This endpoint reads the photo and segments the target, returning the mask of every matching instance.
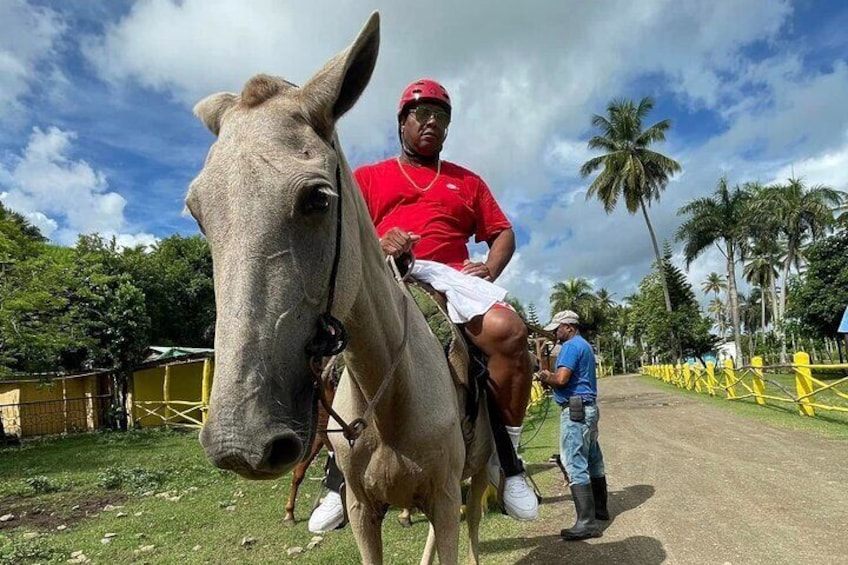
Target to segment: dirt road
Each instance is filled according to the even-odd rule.
[[[573,507],[565,485],[545,499],[532,551],[519,564],[696,564],[700,565],[787,564],[848,564],[848,441],[825,439],[803,432],[783,429],[750,420],[714,404],[700,402],[689,395],[661,389],[641,377],[614,377],[600,381],[601,445],[606,458],[612,520],[606,525],[602,539],[565,543],[558,538],[559,528],[572,525]]]

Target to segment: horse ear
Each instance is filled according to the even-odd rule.
[[[374,69],[379,49],[379,12],[374,12],[361,30],[354,43],[325,64],[304,86],[301,91],[301,102],[306,115],[316,129],[328,139],[332,137],[332,131],[337,120],[354,105],[368,84]]]
[[[239,98],[237,94],[223,92],[211,95],[203,99],[194,106],[193,112],[206,126],[214,135],[218,136],[221,126],[223,117],[226,111],[237,103]]]

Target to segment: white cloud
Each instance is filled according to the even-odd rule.
[[[457,108],[444,155],[481,173],[511,216],[530,231],[530,242],[522,246],[501,281],[524,301],[546,306],[552,282],[581,275],[613,290],[618,298],[633,291],[654,258],[642,215],[630,216],[620,208],[608,216],[597,201],[584,201],[589,179],[579,179],[578,168],[591,154],[585,145],[591,115],[602,112],[611,97],[656,94],[674,96],[677,105],[710,112],[719,123],[706,139],[673,127],[661,151],[682,161],[684,170],[649,211],[659,241],[673,241],[679,207],[694,196],[711,193],[722,173],[733,183],[782,177],[790,163],[809,182],[845,186],[844,176],[838,176],[846,158],[848,67],[839,62],[814,68],[805,63],[804,44],[788,43],[793,13],[789,0],[720,1],[707,4],[664,0],[624,0],[505,3],[435,0],[420,10],[417,3],[377,1],[382,17],[381,55],[369,88],[340,126],[344,146],[354,161],[396,150],[394,104],[403,85],[420,76],[434,76],[447,84]],[[201,97],[218,90],[237,90],[255,72],[271,72],[302,84],[323,62],[350,42],[372,8],[361,3],[318,0],[297,8],[272,0],[200,1],[141,0],[121,20],[106,25],[103,35],[85,38],[84,52],[103,78],[120,87],[141,87],[162,93],[188,108]],[[723,262],[708,254],[693,266],[693,280],[702,272],[724,271]],[[632,93],[635,80],[644,91]]]
[[[61,73],[55,74],[52,79],[37,70],[53,52],[56,42],[67,27],[50,8],[32,6],[21,0],[7,0],[0,3],[0,122],[18,119],[23,108],[19,99],[28,92],[35,81],[50,81],[61,77]],[[52,73],[58,72],[54,68]]]
[[[801,178],[810,186],[814,184],[820,184],[844,191],[848,191],[848,149],[848,141],[844,145],[832,151],[826,151],[821,154],[787,165],[779,169],[769,183],[784,182],[789,178]]]
[[[124,217],[125,199],[118,193],[109,191],[107,179],[103,173],[95,170],[85,161],[69,158],[76,134],[52,127],[45,131],[35,127],[29,139],[28,144],[20,156],[12,158],[10,164],[0,164],[0,183],[7,189],[3,194],[3,204],[23,214],[35,225],[45,230],[44,234],[63,244],[73,244],[80,233],[100,233],[108,237],[114,236],[129,241],[149,242],[153,236],[149,234],[125,234],[128,227]]]

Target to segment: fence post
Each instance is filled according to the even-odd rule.
[[[692,388],[691,375],[691,370],[688,362],[683,365],[683,372],[685,385],[686,389],[691,391],[693,387]]]
[[[734,399],[738,397],[735,386],[736,379],[734,363],[731,359],[726,359],[724,363],[724,386],[726,390],[727,399]]]
[[[201,405],[201,420],[204,425],[207,419],[210,393],[211,389],[212,369],[212,363],[210,358],[204,359],[202,372]]]
[[[709,360],[706,367],[707,379],[707,388],[709,396],[714,396],[715,392],[714,390],[716,382],[714,374],[715,368],[715,363]]]
[[[693,369],[694,374],[693,378],[694,384],[694,389],[697,393],[701,393],[702,391],[701,381],[702,367],[696,364]]]
[[[163,420],[165,425],[167,426],[169,422],[168,422],[171,416],[171,412],[169,404],[170,400],[170,390],[171,364],[165,366],[165,369],[163,383],[163,402],[164,406],[163,413]]]
[[[810,356],[805,352],[796,352],[793,358],[796,374],[796,391],[799,398],[799,411],[801,415],[811,416],[815,416],[814,408],[810,406],[812,399],[811,395],[813,386],[810,366]]]
[[[756,396],[755,397],[757,404],[762,405],[766,404],[764,396],[765,392],[765,386],[763,378],[763,372],[762,368],[763,364],[763,358],[760,356],[756,356],[752,358],[753,376],[752,379],[753,388]]]

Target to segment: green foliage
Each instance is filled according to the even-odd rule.
[[[59,491],[62,487],[53,480],[40,474],[39,476],[29,477],[24,480],[24,483],[36,494],[42,494]]]
[[[4,536],[0,536],[0,565],[17,565],[23,563],[33,563],[46,562],[57,556],[58,551],[50,546],[49,541],[42,538],[38,538],[31,540],[25,540],[15,543],[11,539]]]
[[[19,215],[0,205],[0,376],[78,370],[90,367],[115,368],[124,373],[140,361],[143,351],[151,344],[192,346],[208,346],[212,344],[215,312],[211,257],[206,241],[199,236],[186,238],[175,235],[162,241],[150,251],[140,248],[120,250],[114,240],[108,241],[97,235],[81,235],[74,249],[51,245]]]
[[[140,248],[125,250],[122,255],[123,266],[144,294],[146,307],[151,323],[150,343],[157,345],[172,345],[194,347],[211,347],[214,340],[215,309],[211,254],[206,240],[200,236],[184,237],[174,235],[159,242],[148,252]]]
[[[673,307],[672,313],[667,312],[663,306],[663,295],[659,269],[656,268],[640,282],[638,295],[632,299],[632,314],[629,318],[630,331],[640,336],[648,348],[665,360],[673,360],[677,348],[674,340],[678,340],[683,354],[698,357],[713,349],[716,339],[708,333],[711,326],[710,320],[703,316],[691,286],[682,271],[672,263],[670,251],[667,247],[663,260],[663,266]]]
[[[98,485],[102,488],[108,490],[113,490],[120,489],[141,492],[155,490],[162,486],[166,478],[164,471],[160,470],[155,470],[142,467],[136,467],[128,468],[116,466],[110,466],[98,475]]]
[[[803,279],[796,281],[791,288],[788,315],[799,320],[802,330],[814,337],[834,337],[838,325],[848,302],[848,230],[824,239],[811,246],[807,252],[807,270]]]

